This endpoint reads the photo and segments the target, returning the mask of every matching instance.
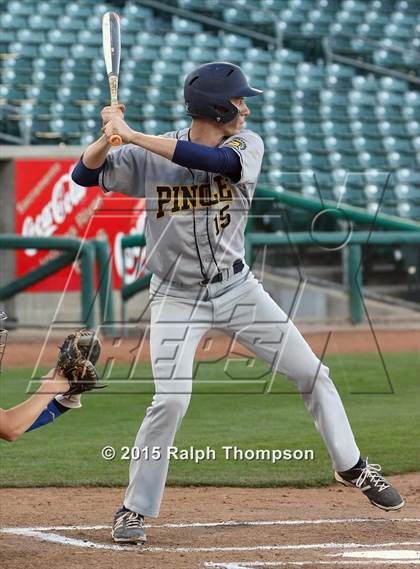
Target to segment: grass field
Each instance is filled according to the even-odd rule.
[[[175,441],[176,447],[214,448],[218,458],[196,464],[191,461],[171,461],[169,484],[198,485],[269,486],[293,485],[300,486],[326,484],[333,479],[328,455],[309,415],[291,383],[278,375],[270,393],[266,393],[265,365],[257,360],[254,367],[246,368],[244,360],[230,364],[228,382],[221,363],[201,363],[195,381],[192,402]],[[25,435],[15,443],[0,442],[0,482],[2,486],[87,485],[126,485],[129,461],[121,459],[121,447],[132,445],[140,422],[150,401],[153,390],[150,368],[146,365],[141,368],[145,383],[112,380],[107,390],[84,396],[84,409],[69,412],[53,424]],[[333,378],[342,397],[361,450],[373,462],[382,464],[386,474],[419,470],[419,355],[410,353],[385,354],[385,362],[391,381],[390,385],[377,355],[338,356],[327,359]],[[244,461],[226,460],[222,446],[233,445],[243,449],[313,449],[315,457],[312,461]],[[0,379],[0,404],[5,408],[24,400],[31,370],[5,370]],[[117,450],[117,458],[111,462],[101,458],[101,448],[111,444]],[[113,371],[115,377],[123,377],[127,370],[121,367]],[[248,377],[247,381],[240,381],[234,377]]]

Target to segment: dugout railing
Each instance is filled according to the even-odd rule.
[[[95,327],[95,301],[98,297],[100,305],[99,309],[102,333],[108,335],[113,333],[114,313],[112,287],[111,254],[109,245],[106,240],[85,240],[73,238],[57,237],[34,237],[20,236],[13,234],[1,234],[0,239],[0,250],[17,249],[56,250],[61,251],[57,257],[47,261],[34,269],[0,287],[0,301],[5,301],[52,275],[67,266],[80,262],[80,275],[81,279],[80,302],[81,309],[80,318],[81,325],[90,328]],[[96,265],[98,270],[97,275],[97,286],[95,286],[95,277]]]
[[[416,247],[420,246],[420,224],[416,221],[378,212],[371,213],[362,208],[342,203],[338,207],[336,202],[329,200],[321,200],[300,195],[294,192],[261,187],[257,189],[255,201],[279,201],[289,206],[314,212],[314,220],[323,213],[348,222],[347,231],[337,232],[319,232],[312,228],[309,232],[258,233],[250,231],[246,232],[246,261],[252,267],[254,247],[265,245],[289,246],[304,245],[328,245],[342,250],[345,256],[346,276],[346,285],[349,296],[349,318],[352,323],[357,324],[363,321],[365,312],[362,291],[363,270],[362,255],[362,246],[370,245],[392,246],[398,244],[408,244]],[[121,322],[125,323],[125,303],[136,294],[149,286],[151,275],[147,274],[143,277],[129,284],[124,284],[124,269],[123,271],[123,284],[121,290]],[[128,235],[121,240],[122,257],[124,261],[126,249],[134,247],[145,247],[146,240],[144,235]],[[370,227],[368,231],[353,231],[353,222]],[[382,229],[387,231],[377,231]]]
[[[255,259],[255,248],[259,246],[270,246],[293,247],[299,245],[309,245],[330,246],[328,250],[341,249],[344,256],[344,266],[346,266],[346,284],[349,297],[349,316],[351,323],[356,324],[362,323],[366,311],[362,294],[363,278],[362,246],[370,245],[392,246],[398,244],[407,244],[420,246],[420,232],[415,233],[409,232],[372,232],[360,231],[355,233],[335,232],[303,232],[276,234],[260,233],[249,233],[246,237],[246,260],[251,267]]]

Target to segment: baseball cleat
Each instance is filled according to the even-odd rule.
[[[113,541],[121,543],[144,543],[146,540],[146,535],[144,529],[144,518],[142,515],[124,508],[122,508],[116,512],[111,534]]]
[[[340,483],[346,486],[358,488],[363,492],[373,505],[387,511],[393,511],[401,509],[405,504],[404,500],[395,488],[380,474],[381,466],[377,464],[369,464],[367,458],[361,467],[350,469],[344,472],[335,472],[335,479]]]

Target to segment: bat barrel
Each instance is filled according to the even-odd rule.
[[[110,92],[111,106],[118,106],[118,81],[120,65],[121,39],[120,41],[120,17],[114,12],[108,12],[104,14],[102,24],[103,48],[104,57],[109,84]],[[109,139],[109,143],[114,146],[118,146],[122,144],[122,139],[120,135],[114,134]]]

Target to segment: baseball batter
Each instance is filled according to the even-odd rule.
[[[262,162],[264,145],[259,135],[244,128],[245,119],[250,113],[244,98],[260,95],[261,91],[250,87],[241,69],[231,63],[218,62],[201,65],[186,77],[184,91],[187,112],[192,118],[191,127],[157,137],[134,131],[124,122],[123,105],[118,109],[107,107],[102,110],[103,136],[87,148],[73,173],[73,179],[81,185],[100,185],[105,192],[120,192],[133,197],[145,197],[147,205],[146,237],[148,266],[153,273],[150,287],[151,307],[151,356],[155,386],[155,395],[137,435],[136,444],[140,449],[157,446],[164,450],[171,444],[190,403],[194,355],[200,339],[212,327],[220,328],[264,360],[272,370],[286,375],[294,381],[330,454],[337,480],[346,485],[359,487],[373,504],[386,510],[396,510],[404,505],[403,497],[381,476],[379,465],[370,465],[362,459],[341,401],[326,366],[321,363],[287,315],[273,300],[254,276],[244,261],[244,230]],[[133,460],[130,466],[129,483],[122,508],[115,515],[112,537],[117,542],[145,542],[144,516],[158,517],[168,469],[168,461],[163,451],[161,460]],[[120,134],[125,145],[110,153],[109,136]]]

